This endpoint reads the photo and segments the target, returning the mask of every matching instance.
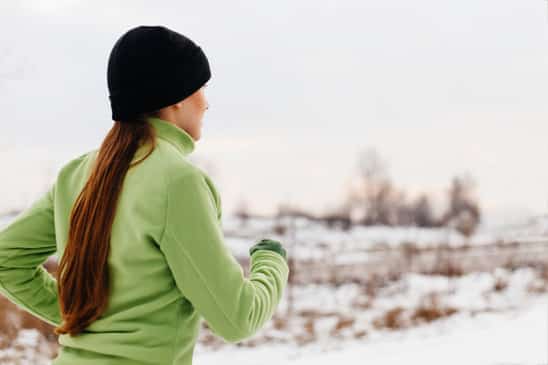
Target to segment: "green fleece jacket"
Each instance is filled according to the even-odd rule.
[[[148,118],[157,135],[157,147],[151,155],[128,171],[123,184],[112,229],[109,262],[111,277],[111,291],[107,311],[80,335],[72,336],[65,334],[59,336],[59,353],[51,365],[124,364],[192,365],[192,356],[202,317],[212,332],[231,344],[253,336],[273,315],[285,289],[289,272],[284,250],[259,242],[250,249],[249,275],[245,277],[243,269],[225,244],[221,221],[222,216],[220,196],[209,176],[186,158],[194,149],[196,143],[187,132],[162,119]],[[0,230],[0,292],[20,307],[52,325],[59,325],[61,320],[56,281],[41,265],[53,254],[62,257],[68,234],[70,210],[89,173],[98,149],[94,149],[66,163],[60,170],[49,191]],[[143,156],[150,146],[141,146],[134,156],[134,160]]]

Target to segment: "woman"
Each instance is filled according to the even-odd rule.
[[[117,40],[109,56],[107,76],[114,124],[99,148],[75,158],[62,167],[49,191],[0,231],[0,291],[14,303],[52,325],[59,336],[59,352],[52,365],[153,364],[190,364],[202,317],[212,332],[233,344],[253,335],[271,318],[283,294],[289,274],[286,251],[279,242],[264,238],[250,247],[250,272],[248,278],[225,244],[221,224],[221,198],[211,179],[187,159],[200,136],[201,120],[207,107],[204,88],[211,75],[208,61],[201,48],[188,38],[163,26],[138,26],[128,31]],[[55,252],[60,257],[57,280],[44,270],[42,263]]]

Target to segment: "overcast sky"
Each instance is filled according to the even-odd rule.
[[[247,199],[252,210],[268,213],[282,200],[319,211],[338,203],[350,178],[355,174],[359,150],[373,146],[387,161],[393,181],[411,192],[443,192],[454,173],[469,172],[478,182],[478,193],[489,222],[502,223],[548,211],[548,29],[546,0],[406,0],[376,1],[355,0],[257,1],[114,1],[23,0],[0,2],[0,104],[3,114],[0,148],[3,171],[0,187],[2,207],[29,201],[52,177],[58,167],[85,151],[97,147],[111,126],[106,77],[107,58],[114,43],[127,29],[139,25],[165,25],[190,37],[203,48],[211,64],[212,78],[206,91],[210,107],[205,116],[202,136],[192,157],[215,166],[213,178],[222,194],[223,209],[229,212],[241,196]]]

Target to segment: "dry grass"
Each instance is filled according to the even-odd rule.
[[[288,326],[288,322],[286,318],[287,317],[283,317],[276,315],[274,315],[272,319],[272,323],[274,328],[278,330],[282,330],[287,328]]]
[[[6,347],[10,346],[11,342],[17,337],[18,332],[22,329],[36,329],[43,335],[45,339],[56,344],[58,336],[53,333],[53,326],[37,318],[31,314],[18,308],[15,304],[12,303],[7,299],[1,296],[0,301],[0,348]]]
[[[423,273],[430,275],[439,275],[449,277],[458,277],[462,276],[466,274],[466,270],[463,270],[462,266],[456,263],[455,260],[449,259],[442,259],[444,260],[439,260],[435,266],[432,270],[427,270]]]
[[[337,322],[335,326],[330,333],[335,334],[346,328],[351,328],[355,323],[355,319],[354,317],[344,316],[339,316]]]
[[[493,286],[493,290],[496,292],[500,292],[505,290],[508,286],[508,282],[504,279],[500,278],[496,278]]]
[[[389,329],[394,330],[402,328],[406,326],[403,321],[403,314],[405,311],[404,307],[399,306],[391,309],[386,312],[381,316],[373,320],[373,326],[378,329],[382,329],[385,328]]]
[[[8,347],[15,338],[16,338],[20,328],[19,319],[20,318],[18,314],[16,314],[15,305],[10,302],[4,297],[0,297],[0,349]]]
[[[542,294],[548,292],[548,264],[544,264],[536,267],[538,275],[537,279],[528,285],[527,289],[530,293],[537,294]]]
[[[54,327],[38,318],[26,311],[20,308],[5,297],[0,295],[0,348],[5,348],[10,347],[21,329],[36,329],[43,336],[45,340],[49,342],[53,345],[57,345],[58,335],[54,334],[53,329]],[[57,265],[53,260],[49,260],[43,265],[47,270],[55,276],[56,275]]]
[[[299,317],[310,318],[314,319],[322,317],[335,316],[341,315],[340,314],[340,313],[332,311],[322,311],[316,310],[309,309],[305,310],[301,310],[296,313]]]
[[[451,307],[440,308],[430,307],[420,307],[415,309],[414,313],[412,314],[411,319],[414,322],[431,322],[438,319],[450,316],[458,312],[457,308]]]
[[[283,341],[291,341],[303,345],[317,341],[325,336],[341,339],[350,337],[362,338],[368,335],[368,330],[360,328],[360,317],[353,317],[354,313],[373,309],[380,290],[400,280],[407,270],[415,272],[412,268],[420,268],[421,262],[417,258],[424,248],[420,248],[409,242],[401,248],[402,259],[400,266],[383,267],[382,272],[362,271],[362,275],[351,280],[359,285],[360,291],[351,301],[351,313],[343,313],[336,309],[331,310],[313,309],[293,311],[290,316],[280,313],[275,314],[272,319],[272,328],[287,333],[287,338],[276,333],[262,333],[235,345],[250,347],[270,342]],[[393,330],[397,330],[435,321],[458,313],[457,308],[440,303],[442,293],[430,292],[415,307],[397,306],[382,313],[372,321],[373,328]],[[14,341],[22,328],[35,328],[56,348],[57,336],[53,334],[53,327],[22,310],[6,299],[0,296],[0,348],[15,347]],[[425,274],[443,275],[449,278],[465,274],[464,266],[451,256],[452,250],[448,247],[430,249],[438,253],[436,263],[432,265],[424,265],[425,270],[417,271]],[[538,279],[530,284],[528,288],[531,292],[542,293],[548,292],[548,264],[538,266]],[[212,333],[204,320],[203,325],[204,331],[200,331],[199,341],[210,348],[217,349],[227,344],[222,339]],[[348,283],[350,280],[343,276],[334,274],[323,279],[322,284],[330,283],[334,286]],[[503,277],[496,277],[490,292],[502,292],[508,289],[508,281]],[[57,269],[55,262],[49,260],[45,266],[54,276]],[[324,270],[336,271],[337,267],[326,266]],[[329,332],[322,330],[325,324],[329,324]],[[476,312],[484,312],[490,309],[485,309]]]
[[[441,305],[439,299],[439,293],[436,292],[432,292],[425,295],[422,299],[420,304],[416,308],[408,309],[398,306],[389,310],[379,317],[375,318],[373,322],[374,327],[378,329],[385,329],[396,330],[413,326],[423,323],[427,323],[446,317],[450,316],[458,312],[458,309],[454,307]]]

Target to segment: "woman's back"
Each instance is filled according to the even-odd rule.
[[[190,364],[202,317],[206,320],[212,331],[229,342],[237,342],[254,334],[273,314],[285,287],[289,272],[285,257],[274,250],[256,250],[251,257],[249,278],[245,278],[241,267],[225,245],[221,227],[221,201],[215,186],[206,174],[185,158],[194,148],[193,138],[183,130],[160,118],[150,118],[149,122],[157,133],[157,146],[146,159],[129,169],[123,182],[112,227],[108,265],[110,276],[109,302],[105,312],[77,336],[59,335],[60,353],[51,365],[80,364]],[[61,258],[68,235],[70,210],[86,180],[98,150],[93,150],[67,163],[60,171],[54,186],[44,197],[0,233],[0,290],[17,303],[52,324],[59,325],[61,320],[55,295],[52,291],[55,283],[42,272],[32,284],[17,284],[13,276],[22,274],[13,269],[34,263],[44,260],[56,250]],[[143,146],[137,150],[134,160],[139,159],[150,146]],[[44,248],[47,238],[53,238],[52,247]],[[42,243],[32,251],[32,239]],[[25,250],[25,255],[15,255]]]
[[[133,361],[150,359],[152,363],[170,363],[177,333],[180,317],[187,317],[181,332],[187,332],[188,340],[198,331],[198,319],[191,305],[185,300],[173,281],[171,272],[163,254],[158,245],[165,224],[166,190],[167,175],[179,169],[197,173],[197,169],[178,154],[191,152],[193,144],[190,138],[177,138],[185,133],[168,124],[155,122],[165,128],[156,129],[159,135],[157,147],[145,160],[128,170],[119,199],[116,216],[113,223],[110,248],[109,267],[112,276],[110,303],[103,317],[92,323],[84,333],[73,338],[63,334],[58,339],[61,345],[91,350],[97,349],[113,355],[132,354]],[[94,150],[68,164],[60,174],[61,188],[72,193],[58,197],[56,203],[63,207],[57,216],[61,219],[68,217],[68,209],[73,203],[72,199],[84,184],[90,165],[96,154]],[[66,223],[56,227],[59,237],[66,237],[68,232]],[[75,364],[68,354],[67,364]],[[55,364],[65,364],[62,356]],[[175,151],[172,143],[176,143],[180,151]],[[145,151],[142,147],[138,152]]]

